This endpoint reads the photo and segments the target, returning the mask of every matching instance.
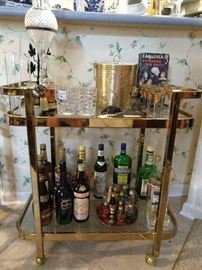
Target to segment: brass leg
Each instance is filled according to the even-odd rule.
[[[148,265],[155,266],[156,264],[157,259],[156,258],[154,255],[150,254],[148,254],[147,256],[146,254],[145,260]]]
[[[36,263],[39,264],[43,264],[45,262],[44,247],[43,239],[41,237],[37,237],[36,242],[36,252],[37,254],[36,259]]]

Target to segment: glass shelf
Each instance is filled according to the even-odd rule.
[[[152,240],[157,232],[148,231],[146,224],[145,209],[146,201],[140,200],[138,202],[138,216],[136,221],[132,224],[124,226],[120,226],[108,225],[102,223],[98,217],[96,211],[96,206],[102,201],[92,198],[90,202],[90,216],[87,221],[83,223],[79,223],[73,220],[70,224],[62,225],[57,224],[54,210],[53,218],[52,222],[48,225],[44,226],[42,230],[45,240],[111,240],[148,239]],[[32,210],[32,197],[31,195],[17,223],[17,227],[20,234],[23,239],[35,239],[36,235],[34,231],[34,218]],[[169,209],[169,214],[171,218],[171,222],[166,231],[163,231],[162,239],[169,239],[175,236],[177,228],[176,221],[171,211]]]
[[[113,117],[102,118],[96,117],[91,117],[89,118],[85,117],[71,116],[73,117],[54,115],[56,116],[38,117],[33,116],[33,122],[36,127],[75,127],[98,128],[169,128],[169,119],[165,118],[157,118],[135,117],[121,117],[123,118]],[[192,127],[194,122],[193,116],[180,110],[177,126],[177,128],[185,128]],[[6,114],[6,123],[13,126],[26,126],[26,120],[25,116],[21,116],[13,114]]]

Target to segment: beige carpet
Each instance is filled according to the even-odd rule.
[[[194,220],[194,221],[191,227],[189,234],[188,234],[180,253],[173,267],[173,270],[201,270],[202,268],[202,220]]]

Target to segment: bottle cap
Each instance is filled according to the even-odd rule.
[[[126,150],[126,143],[121,143],[121,150]]]
[[[61,162],[60,160],[60,171],[63,172],[61,171],[66,171],[66,161],[62,160]]]
[[[99,150],[104,150],[104,144],[99,144],[98,147]]]
[[[152,145],[148,145],[147,147],[147,151],[150,152],[154,152],[154,147]]]
[[[42,150],[46,150],[46,144],[42,143],[44,144],[40,144],[40,149]]]
[[[80,145],[79,148],[80,151],[85,151],[85,145]]]

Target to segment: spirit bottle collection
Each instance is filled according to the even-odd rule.
[[[154,149],[152,145],[147,146],[146,158],[143,166],[139,168],[136,186],[131,189],[131,172],[132,160],[130,156],[126,154],[126,143],[121,143],[120,154],[115,156],[113,160],[113,177],[110,187],[107,183],[108,169],[104,154],[104,144],[98,144],[98,152],[96,161],[94,165],[94,171],[93,178],[94,182],[93,189],[93,194],[97,201],[97,212],[100,220],[106,224],[120,226],[133,223],[137,218],[138,209],[137,204],[138,198],[147,200],[146,207],[147,228],[153,230],[156,223],[159,201],[161,184],[160,180],[159,163],[155,163]],[[76,173],[71,178],[71,174],[67,171],[66,164],[66,151],[64,147],[59,147],[59,155],[57,161],[57,165],[53,170],[51,162],[47,159],[46,144],[40,144],[40,153],[38,156],[38,177],[41,219],[42,225],[46,225],[51,222],[54,210],[56,214],[56,222],[61,225],[70,223],[73,219],[77,222],[84,222],[88,220],[90,215],[90,181],[89,176],[93,174],[86,170],[86,149],[84,145],[79,145],[79,150]]]

